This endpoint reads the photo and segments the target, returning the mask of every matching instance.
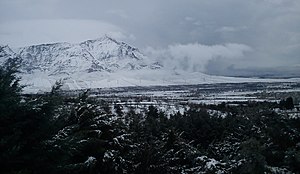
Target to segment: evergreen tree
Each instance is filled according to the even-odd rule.
[[[262,154],[263,147],[260,144],[256,139],[249,139],[241,144],[241,152],[242,158],[244,158],[246,159],[245,163],[241,166],[240,170],[240,174],[241,173],[257,174],[264,173],[266,165],[265,157]]]
[[[285,105],[286,109],[293,109],[294,107],[293,98],[292,97],[288,97],[285,102]]]
[[[57,99],[52,93],[43,97],[36,95],[26,97],[21,95],[22,87],[19,83],[20,78],[17,77],[18,68],[20,62],[18,58],[13,59],[8,59],[4,66],[0,68],[0,134],[1,138],[0,145],[0,162],[4,167],[0,169],[5,173],[40,173],[48,171],[51,171],[51,166],[47,165],[49,161],[44,142],[55,132],[53,124],[54,110],[58,106],[57,102],[53,102]]]
[[[16,58],[14,59],[9,59],[5,62],[3,66],[0,66],[0,114],[0,118],[9,117],[9,115],[13,113],[19,106],[21,99],[21,95],[22,87],[19,83],[20,79],[16,74],[18,71],[19,66],[20,62],[20,59]]]

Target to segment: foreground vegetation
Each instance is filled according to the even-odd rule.
[[[178,113],[168,118],[165,113],[159,111],[151,105],[145,113],[136,113],[133,108],[125,112],[122,105],[116,105],[114,113],[105,101],[89,98],[87,91],[74,98],[68,98],[59,94],[60,83],[56,84],[50,93],[39,95],[21,95],[22,88],[19,84],[16,76],[17,68],[15,63],[9,61],[0,71],[0,160],[2,173],[155,173],[286,173],[291,172],[296,173],[300,171],[300,118],[290,118],[286,115],[275,113],[273,109],[280,106],[275,103],[248,103],[248,105],[230,106],[225,104],[208,106],[200,105],[191,105],[187,111],[183,114]],[[212,109],[228,113],[226,117],[221,117],[209,114],[208,110]],[[279,105],[284,109],[289,106],[288,101]]]

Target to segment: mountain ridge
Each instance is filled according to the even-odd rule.
[[[22,58],[23,62],[21,67],[24,73],[31,73],[36,70],[44,72],[49,72],[49,75],[74,73],[75,72],[87,72],[100,71],[115,72],[122,69],[133,70],[147,68],[151,69],[153,65],[157,65],[157,62],[152,62],[137,49],[123,42],[119,42],[107,36],[106,36],[92,40],[87,40],[79,43],[73,44],[65,42],[61,42],[46,44],[33,45],[21,48],[17,54]]]

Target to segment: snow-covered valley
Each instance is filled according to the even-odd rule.
[[[186,111],[189,110],[191,105],[213,105],[211,106],[220,105],[234,106],[244,105],[246,106],[252,103],[261,102],[279,103],[282,100],[288,97],[293,96],[295,106],[300,106],[300,82],[271,82],[267,83],[263,82],[249,82],[245,83],[216,83],[208,84],[186,85],[153,86],[139,86],[117,87],[90,89],[88,92],[89,97],[98,101],[104,100],[110,107],[111,112],[115,113],[117,105],[122,106],[123,112],[128,113],[132,108],[137,114],[146,113],[149,106],[153,106],[157,107],[159,111],[163,112],[168,116],[173,115],[179,112],[182,114]],[[63,92],[65,96],[76,97],[86,91],[85,88],[81,90],[67,90]],[[219,117],[225,117],[228,113],[215,110],[210,110],[210,114]],[[289,115],[298,117],[300,116],[300,112],[296,110],[297,111],[290,111]],[[280,110],[275,112],[281,112]]]

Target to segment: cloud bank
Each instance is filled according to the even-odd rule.
[[[206,72],[208,63],[213,60],[218,60],[220,59],[228,61],[233,61],[239,59],[244,59],[247,52],[251,52],[253,50],[249,46],[241,44],[230,43],[221,45],[205,45],[197,43],[191,44],[176,44],[168,46],[166,49],[156,49],[149,47],[144,51],[149,57],[156,58],[156,60],[162,64],[167,68],[180,70],[192,72]]]

